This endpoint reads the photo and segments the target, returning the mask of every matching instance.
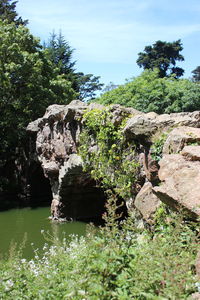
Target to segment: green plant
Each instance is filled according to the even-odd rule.
[[[123,85],[121,85],[117,88],[105,93],[100,97],[94,100],[102,104],[110,104],[115,103],[136,108],[137,109],[144,112],[149,112],[153,111],[160,114],[163,113],[167,113],[200,110],[200,104],[199,100],[200,94],[200,85],[191,81],[187,79],[175,79],[174,76],[159,78],[159,70],[145,70],[142,74],[132,79]]]
[[[162,230],[150,232],[146,229],[139,229],[131,217],[120,223],[120,227],[113,223],[116,216],[110,214],[107,225],[96,232],[93,227],[88,230],[87,236],[79,239],[73,235],[70,240],[63,239],[61,243],[57,243],[50,247],[45,244],[43,258],[39,257],[36,250],[35,258],[29,261],[16,256],[11,258],[7,261],[0,261],[0,299],[50,299],[65,299],[69,300],[98,299],[126,300],[131,299],[145,300],[149,299],[165,300],[186,299],[197,290],[196,286],[198,282],[194,271],[194,263],[198,245],[195,231],[177,216],[173,215],[172,221]],[[108,211],[113,211],[113,205],[117,206],[114,197],[109,204]]]
[[[101,110],[96,109],[89,111],[84,114],[84,127],[80,137],[79,153],[83,159],[84,163],[84,171],[89,172],[94,179],[105,189],[112,189],[113,191],[124,199],[130,198],[131,193],[131,189],[137,177],[138,164],[135,159],[135,145],[125,141],[122,131],[123,125],[126,120],[126,116],[124,116],[124,121],[119,125],[115,126],[110,112],[109,107]]]
[[[162,153],[164,144],[168,136],[168,134],[166,133],[162,133],[159,138],[154,141],[153,144],[150,149],[151,154],[152,158],[156,161],[160,161],[160,160],[162,157]]]

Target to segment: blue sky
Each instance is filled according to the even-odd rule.
[[[191,71],[195,69],[200,63],[200,0],[93,0],[19,0],[17,7],[18,14],[24,18],[29,20],[29,27],[32,33],[43,41],[48,39],[49,35],[54,29],[57,34],[61,30],[65,38],[73,49],[75,47],[74,58],[77,62],[76,69],[85,73],[90,73],[101,76],[101,82],[106,84],[111,81],[117,84],[122,84],[127,79],[140,74],[142,70],[136,64],[138,53],[142,51],[146,45],[150,45],[159,40],[171,42],[181,38],[184,49],[182,53],[186,61],[178,64],[185,69],[185,78],[191,77]]]

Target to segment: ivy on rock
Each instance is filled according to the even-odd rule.
[[[139,163],[136,161],[135,152],[136,145],[134,143],[130,143],[125,140],[122,130],[127,119],[128,115],[124,113],[123,119],[120,124],[116,125],[113,119],[113,115],[111,113],[111,107],[107,107],[102,109],[94,109],[85,113],[83,117],[83,130],[81,134],[79,152],[84,162],[84,171],[90,172],[92,178],[96,180],[104,189],[112,189],[113,192],[121,197],[125,200],[127,200],[131,197],[131,193],[133,186],[136,181]]]

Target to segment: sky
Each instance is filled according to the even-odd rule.
[[[73,58],[76,60],[76,71],[102,77],[101,80],[105,85],[112,81],[115,84],[123,84],[125,80],[139,75],[143,70],[137,66],[136,61],[138,57],[138,53],[143,51],[145,46],[154,44],[157,40],[172,42],[181,38],[184,50],[180,53],[184,56],[185,61],[176,64],[185,70],[184,78],[188,78],[192,76],[191,71],[200,65],[200,0],[93,0],[20,0],[17,4],[17,13],[24,19],[28,19],[29,23],[28,27],[33,35],[39,37],[42,42],[48,40],[51,32],[59,33],[60,29],[65,39],[74,50]]]

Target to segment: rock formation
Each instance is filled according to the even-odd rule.
[[[132,108],[126,108],[119,105],[112,105],[110,109],[113,117],[112,121],[114,125],[120,123],[124,115],[130,116],[123,130],[125,138],[129,141],[135,141],[138,146],[137,155],[140,165],[140,172],[138,180],[137,193],[133,190],[133,196],[126,201],[128,209],[136,208],[147,222],[152,222],[152,217],[159,205],[163,202],[175,209],[181,209],[187,213],[193,218],[200,216],[200,112],[168,114],[158,115],[154,113],[144,114]],[[51,212],[54,219],[70,218],[77,219],[89,219],[101,216],[104,211],[105,196],[103,191],[96,184],[89,174],[83,172],[83,162],[78,153],[79,139],[84,123],[83,116],[85,112],[94,109],[103,109],[102,105],[93,103],[89,105],[76,100],[67,105],[52,105],[48,107],[44,116],[28,125],[27,130],[31,135],[37,133],[36,144],[36,150],[37,158],[41,165],[45,176],[49,179],[52,192],[52,199]],[[158,163],[152,152],[152,146],[164,132],[166,136],[166,140],[162,146],[161,159]],[[95,140],[92,150],[95,151]]]

